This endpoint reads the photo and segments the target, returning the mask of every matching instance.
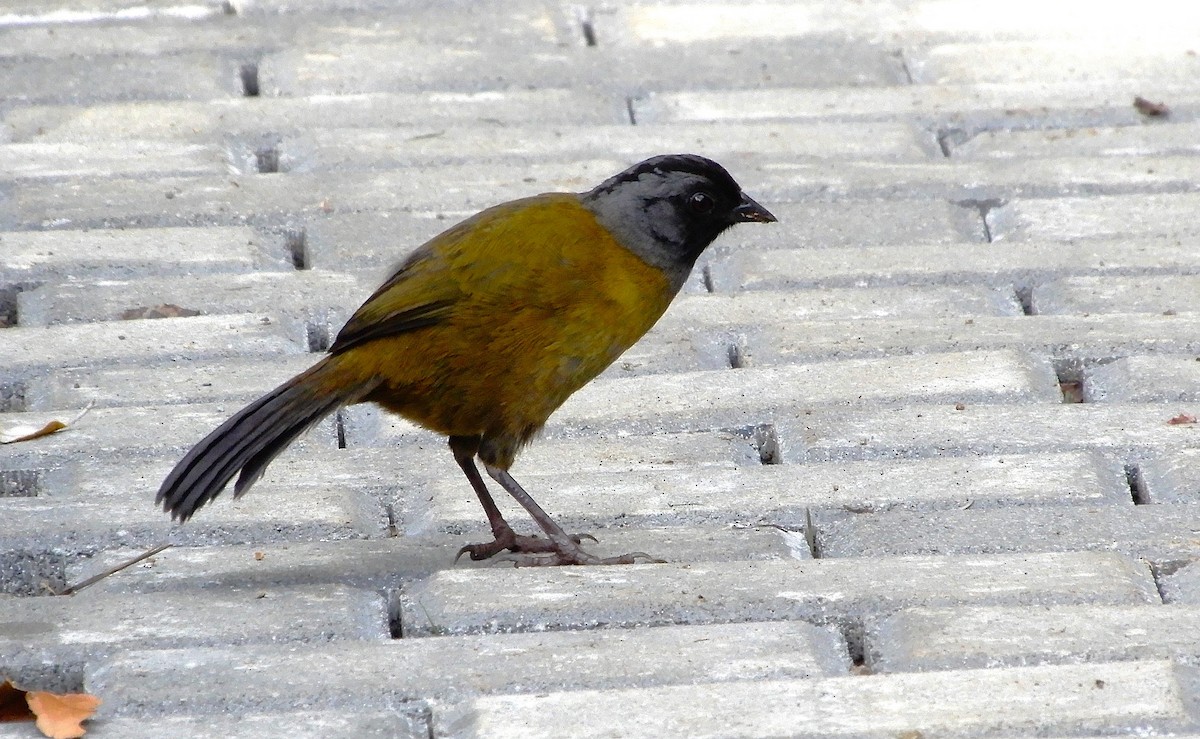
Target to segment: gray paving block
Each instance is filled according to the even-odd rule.
[[[832,201],[770,202],[770,209],[785,227],[761,229],[733,229],[727,232],[704,254],[710,262],[720,255],[726,257],[747,249],[759,250],[809,248],[903,246],[910,249],[914,244],[955,244],[958,249],[966,242],[985,242],[983,223],[977,209],[944,200],[865,199],[840,199]]]
[[[326,421],[295,443],[271,464],[251,495],[232,506],[228,497],[215,505],[235,508],[255,499],[260,489],[293,490],[315,487],[317,496],[334,491],[391,492],[401,489],[416,495],[426,494],[429,479],[445,477],[454,496],[474,500],[468,485],[453,461],[444,438],[428,432],[403,444],[337,449],[333,426]],[[515,469],[521,472],[582,474],[608,472],[686,469],[699,471],[762,466],[758,443],[745,435],[729,432],[690,433],[542,440],[525,451]],[[168,446],[156,455],[125,455],[121,457],[68,455],[66,466],[50,465],[51,455],[17,454],[11,445],[3,467],[8,476],[0,478],[10,488],[27,488],[37,496],[117,497],[132,487],[152,491],[190,445],[231,413],[236,405],[190,406],[180,425],[194,424],[194,434],[183,428],[176,437],[165,439]],[[1089,473],[1073,467],[1080,475],[1092,479]]]
[[[158,275],[184,275],[194,271],[217,272],[244,272],[263,269],[290,269],[290,258],[282,238],[242,226],[207,228],[75,230],[0,232],[0,283],[32,282],[70,277],[76,279],[117,279]],[[44,223],[40,226],[61,225],[56,223]]]
[[[317,588],[292,587],[273,590],[234,589],[207,593],[201,598],[190,592],[106,595],[85,590],[76,596],[23,598],[0,601],[0,622],[6,623],[0,641],[0,671],[28,688],[61,689],[80,676],[85,663],[102,660],[127,650],[262,644],[323,644],[348,640],[366,640],[378,643],[389,638],[387,605],[379,593],[328,585]]]
[[[857,248],[808,249],[785,245],[759,250],[740,243],[741,248],[725,250],[719,241],[705,271],[714,292],[766,289],[881,285],[954,284],[991,285],[999,287],[1027,286],[1080,275],[1108,276],[1189,273],[1200,271],[1200,256],[1189,242],[1168,242],[1139,237],[1086,241],[1081,243],[1004,241],[997,243],[915,244]]]
[[[80,368],[65,368],[52,373],[35,375],[22,382],[22,407],[27,411],[68,411],[92,404],[99,408],[130,406],[161,406],[191,403],[224,403],[230,413],[234,412],[233,401],[249,402],[313,365],[318,357],[311,353],[289,355],[278,355],[262,358],[234,358],[213,361],[181,360],[135,366]]]
[[[1200,275],[1163,274],[1132,276],[1079,276],[1037,285],[1032,289],[1031,302],[1034,313],[1041,314],[1098,313],[1154,313],[1165,314],[1200,311]]]
[[[445,493],[477,506],[464,478],[459,474],[442,439],[429,436],[408,447],[352,450],[335,450],[335,429],[326,422],[277,458],[251,494],[235,502],[229,494],[182,527],[174,524],[153,502],[154,491],[185,449],[218,424],[231,407],[197,406],[179,414],[173,422],[174,437],[158,433],[154,440],[171,446],[152,458],[128,449],[115,460],[108,453],[10,454],[0,466],[0,483],[19,497],[0,497],[0,505],[6,518],[5,541],[18,556],[7,579],[29,589],[31,573],[50,567],[39,554],[55,549],[89,552],[120,546],[147,547],[167,539],[181,545],[251,542],[333,540],[384,536],[389,523],[380,499],[401,490],[415,496],[429,496],[429,475],[453,477]],[[759,453],[746,439],[729,434],[710,433],[601,440],[548,441],[535,447],[522,459],[522,469],[587,472],[600,470],[665,469],[686,465],[697,470],[759,464]],[[665,544],[664,553],[680,558],[733,556],[734,552],[792,553],[786,542],[772,540],[770,533],[706,531],[689,537],[688,533],[632,530],[600,534],[603,547],[641,549],[652,544]],[[481,510],[473,509],[463,530],[475,532],[457,545],[479,540],[484,520]],[[400,527],[409,527],[408,510],[393,512]],[[513,520],[532,530],[522,516]],[[128,416],[114,424],[128,425]]]
[[[300,219],[367,210],[443,212],[447,209],[474,212],[497,203],[542,192],[586,190],[627,167],[630,162],[609,157],[598,161],[523,165],[454,165],[425,170],[380,170],[367,173],[350,171],[211,177],[167,177],[151,179],[113,178],[107,181],[102,201],[91,192],[66,191],[58,185],[37,182],[15,189],[7,199],[0,201],[0,226],[19,228],[63,227],[88,228],[259,224],[273,227],[292,226]]]
[[[603,43],[622,44],[651,43],[680,43],[718,39],[741,41],[768,38],[790,38],[802,42],[807,38],[843,33],[874,38],[886,34],[912,39],[960,40],[965,39],[1085,39],[1120,29],[1124,41],[1146,43],[1164,38],[1190,38],[1185,31],[1170,25],[1198,18],[1191,8],[1177,9],[1169,4],[1153,4],[1142,7],[1106,6],[1081,18],[1074,6],[981,8],[966,2],[946,2],[935,6],[898,4],[877,0],[867,0],[847,9],[839,5],[811,5],[757,4],[741,7],[714,3],[692,6],[660,2],[624,7],[606,7],[595,14],[596,35]]]
[[[1188,43],[1175,40],[1155,39],[1149,42],[1120,45],[1118,52],[1111,43],[1098,39],[1065,40],[1061,39],[1030,40],[944,44],[906,50],[905,58],[914,82],[938,84],[971,84],[985,82],[1059,82],[1067,80],[1080,83],[1125,81],[1130,84],[1143,81],[1152,84],[1193,79],[1200,70],[1200,59],[1187,53]]]
[[[482,540],[478,535],[433,535],[423,536],[404,535],[374,540],[304,541],[255,545],[176,547],[154,556],[151,560],[104,579],[89,589],[109,594],[172,591],[289,588],[332,584],[384,592],[394,590],[440,570],[468,568],[501,569],[512,565],[504,562],[477,562],[455,558],[463,545]],[[629,551],[653,549],[660,557],[679,562],[704,561],[741,561],[811,558],[803,537],[769,527],[680,527],[655,529],[641,528],[593,530],[598,542],[585,542],[588,550],[602,556],[619,555]],[[115,548],[68,566],[65,579],[72,584],[136,556],[139,551]],[[533,528],[515,520],[513,524],[526,531]]]
[[[1164,603],[1194,606],[1200,605],[1200,566],[1195,562],[1190,562],[1170,572],[1160,572],[1156,577]]]
[[[659,89],[730,87],[770,88],[775,87],[892,84],[901,82],[903,73],[897,59],[879,45],[855,41],[798,45],[779,39],[759,40],[732,48],[723,42],[694,43],[683,46],[593,47],[559,44],[526,34],[524,39],[480,38],[469,46],[438,40],[368,40],[352,45],[334,43],[323,49],[316,45],[303,49],[289,49],[262,57],[258,70],[264,96],[340,95],[369,92],[402,92],[431,89],[464,92],[524,86],[599,90],[626,94]],[[514,43],[526,48],[526,54],[515,60],[509,51]]]
[[[345,168],[367,169],[424,166],[461,162],[528,161],[564,161],[610,156],[636,161],[664,152],[693,151],[723,162],[734,156],[761,164],[775,161],[820,158],[891,160],[923,160],[932,154],[926,135],[904,124],[871,123],[801,124],[676,124],[664,126],[597,125],[561,126],[448,127],[437,120],[421,128],[398,133],[395,128],[323,128],[283,138],[278,147],[280,168],[285,171],[314,171]]]
[[[1126,459],[1140,459],[1200,446],[1195,424],[1174,425],[1167,422],[1180,411],[1157,404],[1082,404],[1048,405],[964,405],[961,410],[952,405],[916,405],[887,408],[815,408],[792,418],[774,418],[781,446],[795,450],[794,460],[806,462],[974,454],[1044,453],[1077,450],[1099,450]]]
[[[712,431],[677,433],[662,432],[649,436],[622,434],[537,439],[522,451],[513,469],[523,474],[619,472],[623,471],[759,467],[768,450],[769,439],[760,439],[752,430]],[[381,480],[390,481],[409,475],[457,476],[461,473],[453,462],[444,438],[430,432],[423,438],[414,438],[412,444],[377,443],[368,447],[365,438],[338,453],[347,457],[350,473],[361,474],[367,468],[379,470]],[[296,468],[295,472],[285,471],[285,465],[292,464],[286,457],[279,460],[280,475],[311,475],[329,465],[325,458],[312,459],[319,467]]]
[[[1130,193],[1119,195],[1097,195],[1088,197],[1042,198],[1018,198],[990,210],[987,215],[989,230],[994,239],[1009,241],[1047,240],[1060,241],[1133,236],[1144,242],[1144,249],[1152,256],[1169,255],[1181,239],[1190,239],[1198,229],[1191,215],[1200,204],[1200,193],[1180,192],[1176,193]]]
[[[418,213],[383,210],[373,212],[337,213],[307,220],[305,224],[305,254],[313,269],[374,271],[378,282],[382,282],[388,270],[421,244],[473,214],[474,210],[467,209],[462,211],[430,213]]]
[[[755,364],[770,365],[834,358],[893,356],[911,353],[1021,351],[1058,360],[1104,361],[1144,353],[1200,355],[1200,312],[1175,315],[1137,314],[943,317],[931,316],[922,319],[894,318],[866,321],[781,321],[744,329],[742,349]]]
[[[740,622],[754,620],[803,620],[819,623],[848,623],[872,615],[912,606],[987,605],[1045,605],[1057,603],[1126,604],[1160,602],[1147,566],[1114,553],[1084,552],[1011,555],[822,559],[807,561],[774,561],[639,565],[615,568],[557,568],[549,572],[524,569],[497,571],[468,570],[439,572],[401,592],[401,618],[405,634],[481,633]]]
[[[1012,130],[982,131],[965,141],[952,145],[952,157],[961,158],[1022,157],[1062,156],[1066,154],[1092,156],[1134,156],[1193,153],[1197,151],[1196,141],[1200,138],[1200,123],[1193,121],[1173,122],[1169,121],[1145,121],[1141,125],[1101,126],[1061,129],[1016,131]]]
[[[1194,503],[1200,501],[1200,449],[1172,449],[1152,456],[1138,465],[1138,490],[1146,503]]]
[[[832,678],[810,681],[768,681],[630,690],[556,692],[548,695],[493,696],[476,699],[468,709],[444,720],[443,736],[501,739],[561,736],[563,724],[584,725],[600,736],[624,739],[665,736],[762,738],[795,735],[800,726],[807,737],[890,737],[910,733],[967,736],[1050,734],[1056,732],[1114,732],[1195,730],[1196,718],[1190,697],[1191,675],[1166,660]]]
[[[828,464],[779,464],[720,469],[697,467],[601,472],[555,470],[549,467],[526,474],[523,459],[514,469],[514,475],[560,523],[573,529],[599,533],[609,526],[758,525],[778,526],[797,532],[805,530],[810,515],[908,510],[932,511],[1013,506],[1067,505],[1111,505],[1123,512],[1132,502],[1122,467],[1093,454],[1079,452],[1066,454],[959,457]],[[467,492],[456,470],[447,469],[426,483],[398,490],[391,499],[396,522],[406,534],[429,534],[436,531],[479,530],[483,520],[477,502]],[[516,508],[505,500],[501,507]]]
[[[359,210],[478,210],[501,201],[548,191],[583,191],[631,164],[626,159],[612,157],[543,164],[448,165],[428,170],[387,170],[287,173],[269,176],[171,177],[152,179],[112,179],[107,183],[105,202],[97,203],[90,193],[66,192],[43,182],[16,189],[8,200],[0,201],[0,224],[23,228],[53,220],[79,227],[226,224],[250,223],[276,225],[304,217]],[[722,163],[768,206],[775,201],[821,199],[930,198],[949,200],[1010,198],[1017,194],[1036,197],[1123,192],[1150,192],[1189,189],[1200,173],[1194,156],[1143,158],[1065,158],[1016,162],[1005,160],[972,161],[948,167],[942,159],[922,163],[825,160],[805,162],[784,161],[759,171],[740,157]]]
[[[249,647],[238,649],[196,649],[129,652],[91,668],[85,680],[90,690],[107,697],[101,710],[105,716],[159,715],[169,710],[211,714],[269,711],[301,704],[310,708],[379,710],[418,700],[458,701],[480,695],[503,693],[542,693],[552,690],[664,685],[779,678],[801,679],[845,673],[848,658],[837,632],[800,623],[714,625],[649,629],[400,639],[386,644],[332,644],[305,648]],[[194,690],[196,683],[215,687],[209,691]]]
[[[605,45],[634,46],[645,44],[670,45],[719,40],[733,44],[758,42],[767,39],[788,38],[802,43],[820,39],[828,34],[847,32],[864,36],[885,31],[910,30],[904,25],[905,15],[896,5],[870,0],[849,13],[818,5],[800,7],[781,4],[755,4],[740,8],[726,5],[706,4],[691,7],[661,2],[622,7],[616,6],[604,7],[594,14],[593,21],[598,42]]]
[[[258,313],[135,320],[45,327],[4,329],[6,341],[6,367],[10,377],[24,377],[55,368],[156,362],[253,356],[265,357],[305,353],[307,340],[300,334],[301,326]]]
[[[821,557],[873,557],[941,554],[983,554],[1029,551],[1113,551],[1156,563],[1169,563],[1200,558],[1200,544],[1193,533],[1200,528],[1200,513],[1191,505],[1131,505],[1125,506],[1083,507],[1079,506],[1028,507],[982,510],[946,510],[929,513],[901,511],[852,516],[830,516],[814,513],[817,551]]]
[[[1133,109],[1129,80],[1104,80],[1087,83],[1045,79],[1032,82],[1010,82],[966,84],[914,84],[811,88],[796,87],[765,90],[716,88],[707,90],[659,90],[633,101],[634,116],[642,123],[785,120],[893,120],[897,118],[920,121],[932,128],[961,128],[966,130],[1048,128],[1096,125],[1130,125],[1142,123],[1142,116]],[[1194,86],[1189,81],[1159,79],[1142,87],[1143,94],[1170,99],[1177,114],[1194,116],[1200,105]]]
[[[539,439],[523,450],[514,468],[526,472],[567,471],[584,472],[659,469],[678,469],[684,467],[717,468],[758,467],[771,454],[769,433],[767,439],[747,430],[717,430],[694,433],[674,433],[663,431],[650,437],[622,434],[556,439]]]
[[[351,274],[318,270],[261,271],[233,274],[196,274],[167,277],[144,277],[132,280],[78,281],[51,283],[19,294],[17,300],[20,326],[35,326],[82,322],[119,320],[126,311],[144,307],[174,305],[203,314],[231,314],[241,312],[270,312],[315,322],[336,323],[335,331],[373,290],[373,275],[370,282]]]
[[[1193,606],[1092,606],[1060,605],[1035,608],[979,607],[905,609],[868,623],[865,632],[868,665],[877,672],[900,672],[1109,661],[1168,659],[1194,666],[1200,659],[1200,610]]]
[[[211,144],[184,144],[171,142],[130,140],[118,143],[24,143],[0,144],[0,169],[3,179],[17,182],[42,179],[62,181],[68,179],[95,178],[111,176],[147,176],[221,174],[228,171],[231,165],[230,157],[224,147]]]
[[[336,486],[304,488],[298,496],[295,488],[264,485],[255,486],[254,494],[236,503],[227,500],[202,512],[196,519],[182,526],[171,522],[170,517],[153,502],[161,477],[136,479],[136,486],[121,485],[129,480],[120,478],[93,485],[91,494],[85,496],[0,498],[0,514],[5,521],[0,572],[5,574],[0,586],[7,592],[26,592],[37,588],[37,578],[56,569],[59,555],[81,556],[112,547],[150,547],[166,541],[188,546],[266,542],[328,540],[385,536],[387,524],[386,512],[372,494]]]
[[[73,3],[70,8],[77,13],[74,20],[50,3],[29,3],[44,13],[12,13],[14,3],[6,3],[6,22],[0,23],[0,34],[7,57],[52,59],[75,55],[89,56],[126,55],[154,56],[190,52],[216,53],[221,55],[240,54],[252,59],[255,53],[280,43],[289,24],[281,20],[274,23],[255,22],[251,19],[228,12],[217,2],[207,1],[189,6],[163,6],[150,10],[146,16],[138,19],[130,6],[117,2],[100,11],[85,9],[86,3]]]
[[[415,707],[410,715],[401,710],[366,712],[350,709],[339,711],[288,710],[283,712],[246,714],[234,716],[209,716],[165,715],[146,717],[89,721],[85,728],[97,739],[159,739],[164,736],[185,737],[189,739],[258,739],[281,732],[294,739],[428,739],[430,732],[427,716]],[[20,734],[8,735],[0,728],[0,739],[16,739]]]
[[[1133,356],[1087,369],[1082,382],[1085,402],[1141,402],[1200,403],[1200,357],[1189,356]]]
[[[947,164],[945,159],[922,162],[823,161],[775,163],[761,172],[755,192],[767,200],[799,200],[817,197],[829,199],[852,198],[930,198],[979,201],[1008,200],[1017,197],[1041,198],[1130,193],[1182,192],[1190,190],[1200,171],[1194,156],[1107,157],[1064,156],[1052,158],[964,160]]]
[[[61,9],[52,9],[37,0],[8,0],[5,4],[6,14],[3,25],[47,24],[71,22],[118,20],[123,15],[140,15],[129,13],[127,4],[121,0],[83,0],[72,5],[76,13],[63,13]],[[164,16],[168,17],[190,16],[194,19],[207,18],[221,12],[221,6],[212,0],[203,0],[190,8],[168,7],[145,13],[143,17]]]
[[[394,126],[396,137],[417,135],[431,125],[499,127],[523,124],[616,124],[629,122],[625,98],[574,89],[546,89],[454,93],[434,91],[278,98],[234,98],[205,101],[152,101],[102,102],[85,106],[51,105],[22,106],[0,113],[0,131],[7,130],[12,142],[75,142],[79,141],[164,138],[187,141],[211,141],[225,134],[249,138],[265,131],[286,135],[330,126],[374,128]]]
[[[22,59],[0,58],[0,97],[11,103],[59,103],[78,104],[96,100],[167,99],[205,99],[234,97],[243,95],[239,63],[236,59],[203,52],[186,52],[178,54],[146,58],[134,56],[114,55]]]
[[[1020,303],[1011,288],[976,286],[916,286],[874,287],[747,291],[733,294],[710,293],[682,296],[674,302],[657,325],[659,329],[684,330],[694,328],[734,330],[741,326],[811,320],[877,319],[899,317],[998,315],[1023,315]]]
[[[1062,397],[1049,364],[1018,352],[1003,350],[991,352],[968,352],[768,366],[614,379],[589,384],[569,398],[549,422],[546,433],[554,435],[570,430],[616,427],[632,433],[753,426],[774,414],[796,412],[785,410],[830,405],[911,402],[954,402],[993,403],[1052,402]],[[755,363],[760,359],[756,349],[750,349]]]

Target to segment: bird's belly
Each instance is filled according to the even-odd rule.
[[[518,443],[526,441],[568,397],[611,364],[659,319],[672,295],[651,294],[634,301],[594,300],[556,312],[526,305],[501,322],[492,313],[488,332],[477,328],[489,322],[463,320],[379,341],[388,348],[374,354],[382,359],[376,371],[384,382],[366,398],[427,428],[448,435],[516,436]]]

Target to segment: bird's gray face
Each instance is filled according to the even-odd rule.
[[[606,181],[582,196],[584,204],[620,242],[648,263],[661,268],[677,289],[682,285],[698,257],[719,234],[734,224],[742,222],[775,222],[775,217],[741,191],[740,187],[720,165],[702,157],[691,155],[669,155],[648,159]]]

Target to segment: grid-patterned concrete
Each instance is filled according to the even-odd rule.
[[[0,672],[30,685],[92,690],[105,701],[89,737],[687,737],[1077,735],[1200,731],[1200,535],[1200,156],[1200,5],[1170,0],[1125,3],[940,0],[588,3],[535,0],[496,2],[0,0],[0,428],[90,413],[60,435],[0,448]],[[482,515],[439,438],[367,408],[349,408],[296,444],[245,500],[223,499],[180,528],[152,505],[157,483],[188,446],[241,405],[307,365],[393,261],[455,220],[498,201],[549,190],[582,190],[648,154],[688,150],[718,159],[781,223],[732,231],[711,249],[660,326],[560,411],[513,471],[563,524],[598,535],[600,552],[649,550],[670,562],[610,568],[517,569],[451,563],[457,546],[485,535]],[[177,546],[70,598],[53,592],[163,540]],[[1167,117],[1138,112],[1134,97],[1168,105]],[[0,725],[0,738],[33,736],[32,726]]]

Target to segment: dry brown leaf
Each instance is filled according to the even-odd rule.
[[[1181,425],[1196,424],[1198,421],[1197,417],[1189,414],[1182,413],[1166,421],[1168,425]]]
[[[52,739],[77,739],[87,733],[81,723],[91,717],[101,702],[97,697],[86,693],[60,694],[45,692],[29,692],[27,696],[28,706],[37,716],[36,726],[44,734]]]
[[[30,709],[27,702],[25,692],[15,687],[9,680],[5,679],[0,684],[0,722],[31,721],[35,719],[35,715]]]
[[[81,723],[91,717],[101,702],[99,698],[86,693],[70,694],[57,694],[46,692],[26,692],[6,679],[0,683],[0,722],[36,721],[36,726],[44,735],[53,739],[78,739],[87,733]]]
[[[148,319],[154,319],[174,317],[188,317],[201,315],[200,311],[193,309],[185,308],[175,304],[162,304],[152,307],[145,306],[126,309],[120,315],[121,320]]]
[[[1168,106],[1164,103],[1160,102],[1154,102],[1140,96],[1136,96],[1134,100],[1133,105],[1138,112],[1148,117],[1163,117],[1168,115],[1170,111]]]
[[[25,425],[16,426],[0,431],[0,444],[7,444],[27,441],[51,435],[68,428],[82,418],[92,408],[91,403],[77,415],[69,421],[65,422],[57,420],[53,420],[40,427]]]
[[[65,422],[53,420],[39,428],[31,426],[16,426],[0,433],[0,443],[13,443],[32,440],[53,434],[69,427]]]

